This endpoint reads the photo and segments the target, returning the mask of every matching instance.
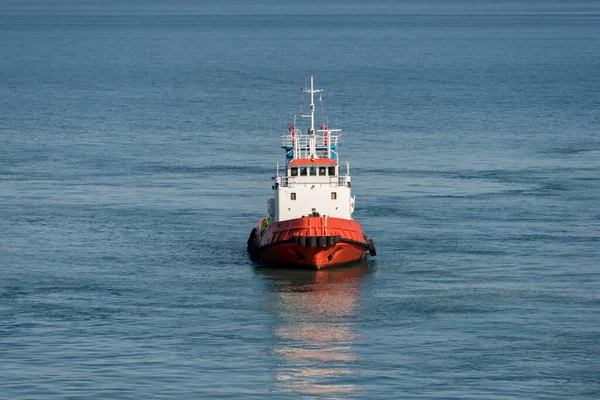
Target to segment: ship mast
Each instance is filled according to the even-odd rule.
[[[311,119],[311,126],[308,133],[310,139],[309,146],[310,155],[309,153],[310,160],[316,158],[316,142],[314,122],[314,108],[315,110],[314,101],[314,94],[323,92],[323,90],[321,89],[314,90],[314,74],[311,74],[311,85],[310,90],[302,88],[301,91],[305,93],[310,93],[311,97],[310,110],[310,115],[306,115],[302,113],[300,116]]]

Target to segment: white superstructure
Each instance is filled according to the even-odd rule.
[[[340,129],[329,129],[326,123],[315,131],[315,120],[314,93],[322,93],[322,89],[314,90],[313,75],[311,75],[311,89],[302,89],[302,92],[311,94],[310,115],[300,114],[301,117],[310,118],[310,126],[305,134],[294,125],[289,127],[289,133],[282,137],[282,146],[286,151],[286,160],[284,168],[280,168],[278,163],[273,189],[275,194],[273,198],[268,200],[268,212],[274,222],[282,221],[314,215],[351,219],[354,208],[355,199],[351,194],[351,181],[348,163],[339,164],[337,150],[339,143]]]

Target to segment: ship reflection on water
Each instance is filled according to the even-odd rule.
[[[274,298],[274,309],[277,314],[277,322],[273,329],[273,335],[276,343],[273,349],[274,355],[278,358],[276,372],[277,391],[289,392],[307,395],[323,395],[334,398],[345,398],[359,392],[360,388],[356,383],[358,359],[356,348],[360,338],[356,328],[358,320],[361,279],[368,271],[367,262],[362,262],[348,267],[315,271],[277,269],[273,268],[257,268],[257,273],[264,275],[272,286]]]

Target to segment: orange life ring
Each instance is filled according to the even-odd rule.
[[[320,129],[324,131],[324,145],[327,146],[328,146],[328,135],[330,133],[326,130],[328,129],[327,125],[321,125]]]

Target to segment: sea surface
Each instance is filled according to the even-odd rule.
[[[0,399],[314,399],[600,399],[600,3],[596,1],[315,1],[132,1],[2,0],[0,8]],[[276,163],[285,161],[279,140],[303,106],[300,90],[313,72],[329,125],[342,128],[341,160],[350,161],[357,219],[376,243],[378,255],[352,267],[316,272],[258,267],[248,260],[245,241],[258,220],[265,215]]]

